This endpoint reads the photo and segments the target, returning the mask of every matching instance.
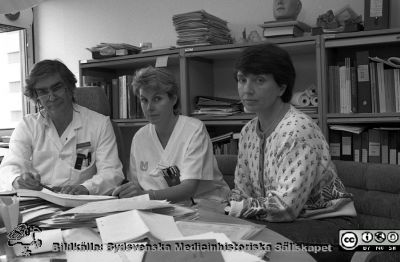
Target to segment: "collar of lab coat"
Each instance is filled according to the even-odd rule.
[[[83,107],[79,105],[74,103],[73,106],[73,113],[72,126],[73,130],[76,130],[82,127],[83,120],[82,117],[81,113],[84,109]],[[46,110],[41,110],[39,114],[39,121],[41,121],[43,125],[44,125],[48,128],[50,125],[50,118]]]

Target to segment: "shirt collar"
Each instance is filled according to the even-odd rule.
[[[81,128],[82,126],[83,121],[82,116],[82,109],[84,108],[79,105],[74,103],[73,106],[73,118],[71,124],[73,129],[75,130]],[[41,123],[47,127],[51,126],[50,125],[50,118],[46,110],[42,109],[38,114],[39,114],[39,118],[38,118]]]

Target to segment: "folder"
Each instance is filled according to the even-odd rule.
[[[389,148],[388,141],[389,139],[388,134],[389,136],[388,130],[380,130],[381,138],[381,163],[384,164],[388,164],[389,162]]]
[[[344,130],[341,135],[341,155],[340,159],[342,160],[351,161],[353,160],[352,139],[352,134],[349,132],[345,132]]]
[[[357,109],[359,113],[372,113],[371,88],[371,84],[369,72],[369,50],[364,51],[360,51],[356,52],[357,80],[357,93],[358,97],[357,102]]]
[[[369,138],[368,145],[368,162],[371,163],[381,163],[381,156],[380,152],[381,150],[381,146],[380,131],[376,129],[369,129],[368,132],[368,140]]]
[[[369,138],[368,131],[363,131],[365,132],[361,133],[361,162],[366,163],[368,163],[368,156]]]
[[[388,136],[389,155],[389,164],[391,164],[396,165],[397,163],[397,135],[398,131],[390,130]]]
[[[356,162],[361,162],[361,145],[362,139],[361,134],[353,134],[353,160]]]
[[[331,159],[336,160],[340,160],[341,152],[341,131],[333,130],[329,130],[329,148],[331,156]]]

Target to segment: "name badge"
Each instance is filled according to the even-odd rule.
[[[76,149],[84,148],[88,147],[92,146],[91,145],[90,141],[82,143],[78,143],[76,146]]]

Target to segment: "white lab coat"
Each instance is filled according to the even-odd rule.
[[[225,201],[230,189],[223,179],[222,175],[218,168],[216,160],[213,154],[211,141],[204,125],[200,120],[185,116],[180,115],[172,133],[165,148],[163,148],[152,123],[140,128],[132,140],[130,160],[130,166],[128,174],[128,178],[141,186],[145,190],[156,190],[168,188],[168,184],[160,171],[166,167],[177,166],[180,171],[180,180],[191,179],[196,179],[200,180],[199,186],[194,194],[195,198],[211,199]]]
[[[115,135],[109,117],[105,116],[74,103],[73,119],[60,138],[53,122],[44,117],[45,112],[25,116],[12,133],[8,153],[4,158],[0,166],[0,189],[5,190],[12,190],[12,181],[23,172],[30,172],[40,174],[41,181],[44,185],[57,186],[75,185],[80,184],[86,187],[90,194],[103,194],[119,185],[123,179],[122,165],[119,159]],[[91,151],[91,161],[85,160],[80,170],[74,168],[78,152],[87,156]]]

